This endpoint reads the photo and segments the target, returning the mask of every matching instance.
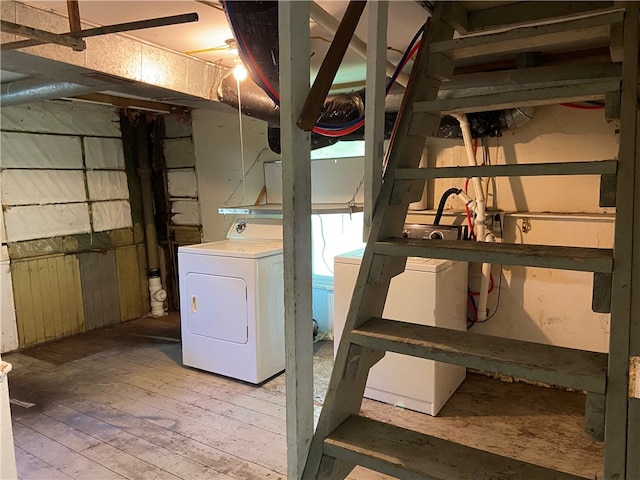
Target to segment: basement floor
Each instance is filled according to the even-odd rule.
[[[279,375],[259,387],[181,366],[180,321],[177,312],[160,319],[144,318],[4,356],[3,360],[13,364],[9,384],[19,479],[189,479],[258,480],[286,478],[285,404],[285,375]],[[602,446],[583,432],[585,395],[518,383],[509,384],[471,373],[436,418],[365,399],[362,409],[364,415],[489,451],[593,479],[601,466]],[[318,415],[331,371],[333,349],[332,342],[318,342],[315,347],[315,398]],[[379,480],[391,478],[357,467],[348,478],[354,480]]]

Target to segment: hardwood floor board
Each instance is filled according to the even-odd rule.
[[[15,450],[16,462],[19,467],[18,475],[18,480],[69,480],[73,477],[68,476],[51,465],[43,461],[37,457],[27,452],[20,447],[16,447]]]
[[[181,399],[173,398],[162,393],[155,394],[144,388],[119,381],[104,386],[105,390],[114,392],[124,397],[144,403],[169,413],[203,423],[214,425],[216,429],[227,434],[233,435],[248,442],[253,442],[259,437],[264,442],[271,445],[276,445],[284,442],[284,436],[280,434],[274,434],[250,424],[232,419],[198,406],[190,405]]]
[[[9,376],[10,397],[36,404],[27,410],[13,404],[19,472],[27,478],[77,478],[81,479],[144,478],[147,468],[162,478],[240,480],[286,480],[285,422],[285,375],[279,375],[258,386],[183,366],[181,347],[175,340],[179,333],[179,318],[141,319],[94,332],[95,338],[80,352],[72,352],[78,341],[57,341],[46,354],[26,355],[18,352],[2,356],[15,367]],[[584,395],[521,384],[507,384],[471,373],[436,418],[365,399],[362,409],[364,415],[493,452],[591,478],[601,465],[602,447],[583,432]],[[314,345],[314,412],[319,413],[333,360],[333,349],[330,342]],[[349,474],[348,480],[387,480],[391,478],[359,467]],[[67,427],[78,431],[70,436]],[[38,431],[60,438],[51,439]],[[63,440],[71,449],[54,440]]]
[[[120,480],[124,477],[84,456],[40,434],[16,421],[14,425],[14,440],[16,445],[28,453],[38,458],[72,478],[80,480]],[[21,465],[18,465],[18,475],[21,475]]]
[[[86,450],[84,455],[96,462],[118,473],[127,479],[136,480],[178,480],[178,477],[150,464],[149,463],[126,452],[105,443],[101,443]]]
[[[42,413],[94,437],[111,446],[128,453],[154,466],[185,480],[194,479],[217,478],[223,480],[228,480],[232,478],[196,462],[182,455],[178,454],[100,420],[68,407],[57,404],[50,404],[43,408]]]
[[[252,385],[232,379],[206,372],[182,366],[182,363],[176,363],[172,358],[162,354],[161,349],[147,349],[148,355],[143,354],[144,350],[138,349],[135,351],[129,351],[119,356],[128,361],[158,369],[166,368],[169,372],[174,371],[178,372],[186,379],[201,380],[205,378],[213,384],[228,385],[232,383],[237,386],[238,390],[252,397],[275,404],[281,407],[286,407],[286,400],[282,395],[284,387],[284,376],[280,375],[266,382],[259,386]],[[112,352],[105,352],[106,355]]]
[[[233,434],[217,429],[218,425],[176,414],[169,410],[164,410],[155,406],[118,393],[119,384],[109,390],[98,388],[94,385],[79,385],[73,390],[77,394],[85,394],[90,400],[100,401],[112,407],[126,412],[132,415],[148,420],[158,425],[182,434],[230,454],[251,460],[252,462],[280,473],[286,473],[286,447],[284,437],[277,443],[266,441],[262,436],[258,434],[250,441],[238,437]],[[147,400],[154,401],[148,397]],[[267,435],[271,435],[263,431]]]
[[[164,455],[167,450],[189,459],[193,462],[217,473],[222,472],[238,480],[261,480],[266,478],[284,480],[284,477],[269,469],[254,464],[236,456],[228,454],[184,435],[167,429],[147,420],[129,414],[98,402],[86,400],[79,394],[66,402],[72,407],[56,406],[75,412],[82,412],[83,418],[93,419],[110,426],[114,429],[147,441],[158,448],[151,447],[144,455]]]
[[[219,377],[211,373],[187,369],[181,365],[170,362],[170,368],[158,367],[157,362],[153,362],[155,366],[149,366],[144,363],[137,363],[141,366],[138,372],[152,379],[158,379],[182,389],[198,393],[251,410],[283,420],[286,418],[286,407],[269,401],[258,399],[250,394],[263,387],[254,386],[230,379]],[[192,372],[196,374],[192,377],[184,372]],[[130,361],[131,356],[126,359]],[[278,403],[282,403],[279,398]],[[194,380],[196,376],[198,381]]]
[[[99,439],[95,438],[68,425],[50,417],[32,408],[32,409],[15,408],[13,415],[14,420],[42,435],[47,437],[76,452],[81,453],[85,450],[102,442]]]

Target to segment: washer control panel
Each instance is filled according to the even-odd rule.
[[[438,240],[442,239],[449,240],[466,240],[466,229],[464,226],[442,225],[416,224],[405,224],[402,235],[405,238],[434,239]]]

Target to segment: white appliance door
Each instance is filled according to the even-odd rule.
[[[190,333],[240,344],[246,344],[248,340],[248,320],[247,287],[245,280],[241,278],[195,273],[187,273],[186,278],[186,285],[189,298],[190,307],[188,311],[187,325]]]

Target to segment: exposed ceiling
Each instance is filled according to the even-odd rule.
[[[129,32],[126,36],[147,42],[221,66],[232,67],[237,57],[229,47],[229,41],[233,37],[223,10],[218,1],[212,0],[146,1],[92,0],[79,0],[79,10],[82,21],[91,26],[109,25],[194,12],[198,14],[199,20],[195,23],[167,26]],[[388,60],[396,64],[415,33],[427,18],[427,11],[415,1],[393,1],[389,3]],[[75,81],[64,77],[71,74],[71,69],[66,67],[60,71],[52,64],[47,65],[47,70],[34,59],[21,57],[19,63],[14,60],[21,53],[29,53],[34,50],[26,48],[12,56],[3,52],[2,83],[30,76],[24,72],[31,72],[41,79],[50,74],[56,80]],[[363,84],[365,76],[365,59],[350,49],[335,79],[335,84],[358,87]],[[317,71],[334,35],[311,20],[311,50],[312,76]],[[67,2],[63,0],[24,0],[20,3],[67,15]],[[316,2],[326,11],[337,19],[341,19],[349,1],[323,1]],[[356,35],[366,41],[367,35],[366,10],[357,28]],[[21,62],[34,60],[33,66],[24,66]],[[19,64],[20,68],[13,71],[9,67]],[[118,92],[127,92],[127,88],[119,87]],[[131,94],[140,94],[132,89]]]

